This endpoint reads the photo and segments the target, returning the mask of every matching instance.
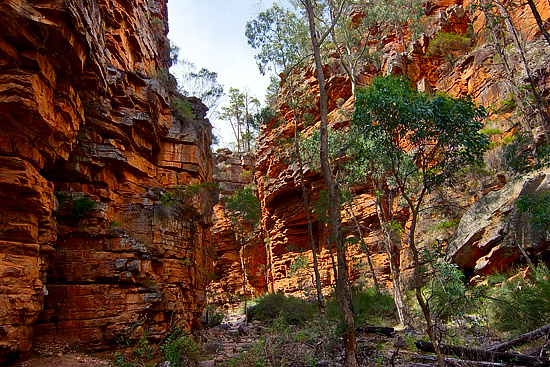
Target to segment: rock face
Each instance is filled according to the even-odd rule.
[[[169,65],[166,2],[162,0],[40,2],[7,0],[0,5],[0,204],[0,360],[30,349],[32,337],[64,339],[86,350],[102,350],[116,345],[116,339],[122,336],[134,337],[147,328],[151,338],[161,338],[172,325],[188,330],[196,326],[205,302],[205,290],[212,267],[208,201],[194,201],[187,212],[178,211],[165,200],[167,190],[176,186],[198,184],[211,180],[211,126],[205,118],[206,109],[199,100],[177,96],[166,70]],[[172,111],[171,107],[184,104],[189,108]]]
[[[219,149],[214,156],[213,173],[214,180],[220,185],[220,200],[214,208],[215,212],[215,222],[212,228],[212,241],[216,250],[213,279],[208,289],[209,301],[229,308],[238,301],[240,296],[244,294],[242,266],[239,247],[235,238],[231,223],[224,210],[224,198],[233,195],[238,189],[242,189],[253,182],[254,160],[253,154],[232,152],[227,149]],[[249,297],[259,295],[267,290],[266,277],[266,254],[262,236],[259,231],[252,237],[256,240],[247,243],[243,250],[243,256],[245,261],[247,292]]]
[[[502,65],[496,59],[491,45],[482,45],[486,37],[482,14],[465,12],[465,4],[450,1],[435,1],[428,4],[428,31],[417,40],[405,35],[406,50],[396,37],[384,38],[382,64],[379,70],[374,70],[366,64],[357,84],[367,84],[374,73],[404,74],[423,91],[442,91],[455,96],[471,95],[480,105],[498,107],[509,93]],[[312,260],[297,165],[289,147],[280,144],[294,135],[293,111],[285,104],[277,106],[283,122],[273,120],[262,129],[257,147],[256,164],[256,180],[262,207],[262,224],[266,238],[268,288],[306,296],[314,292],[311,264]],[[380,242],[379,232],[380,224],[375,209],[375,189],[366,185],[352,188],[355,195],[352,205],[379,279],[383,283],[389,281],[389,262]],[[350,84],[337,61],[333,60],[324,70],[328,88],[329,124],[336,129],[348,125],[353,106]],[[487,246],[483,252],[474,252],[478,239],[472,240],[456,236],[451,248],[452,257],[462,266],[483,273],[495,270],[503,265],[490,259],[493,246]],[[440,57],[426,56],[430,42],[438,32],[476,35],[477,46],[474,50],[453,54],[452,64]],[[505,177],[498,176],[479,183],[466,182],[466,186],[478,185],[475,190],[451,193],[452,198],[467,206],[492,190],[505,190],[491,195],[501,195],[504,201],[494,207],[495,212],[510,204],[513,195],[507,191]],[[332,276],[331,252],[323,222],[314,216],[313,227],[324,292],[328,293],[334,280]],[[547,97],[550,84],[550,60],[540,53],[549,47],[535,38],[528,41],[529,58]],[[423,214],[419,228],[419,247],[436,242],[446,243],[453,233],[436,228],[442,218],[432,214]],[[364,251],[352,244],[348,248],[348,264],[352,280],[372,282]],[[316,202],[324,185],[322,177],[308,169],[306,173],[306,187],[311,202]],[[300,79],[314,100],[318,97],[318,88],[314,69],[301,70]],[[509,113],[499,116],[493,115],[489,124],[499,128],[507,137],[515,131]],[[396,265],[407,275],[412,266],[412,254],[403,243]],[[346,209],[342,213],[345,236],[357,235],[356,225]],[[313,116],[313,124],[307,127],[298,122],[298,128],[303,136],[307,137],[319,121],[318,111],[309,111]],[[517,22],[529,18],[529,24],[533,24],[527,8],[519,7],[512,15]],[[526,79],[520,63],[516,62],[512,67],[516,77],[523,85]],[[310,268],[296,272],[294,264],[300,256],[310,264]],[[539,1],[538,6],[544,20],[550,17],[546,5]],[[473,255],[469,262],[461,263],[461,251]],[[539,36],[531,26],[524,34],[527,38]],[[480,229],[488,237],[493,230],[479,223]],[[402,222],[406,225],[408,213],[403,207]],[[282,93],[291,93],[282,82]],[[436,202],[439,198],[434,195],[428,199]]]
[[[543,192],[550,192],[550,170],[544,170],[512,181],[499,190],[491,192],[474,203],[463,216],[453,238],[447,247],[447,256],[462,268],[483,275],[503,270],[508,266],[518,260],[522,254],[522,250],[531,255],[538,255],[545,247],[546,238],[538,238],[530,229],[528,224],[522,222],[515,203],[517,199],[525,195],[538,195]]]

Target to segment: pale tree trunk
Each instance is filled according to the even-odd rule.
[[[408,325],[408,319],[403,300],[400,278],[400,270],[395,265],[395,258],[393,250],[393,242],[392,229],[390,228],[389,219],[382,205],[381,199],[378,196],[376,200],[377,214],[382,230],[383,242],[388,258],[390,265],[390,271],[392,278],[393,294],[394,302],[396,306],[397,313],[400,324],[404,327]],[[375,184],[375,187],[380,186]],[[383,192],[379,189],[380,192]]]
[[[317,300],[320,315],[325,315],[325,309],[322,291],[317,255],[311,220],[309,200],[308,200],[304,177],[302,156],[301,155],[299,145],[299,137],[296,116],[294,116],[294,144],[295,152],[299,165],[299,173],[302,193],[302,197],[304,202],[304,206],[308,228],[308,231],[312,253],[316,288],[317,294]]]
[[[244,301],[244,306],[245,320],[247,324],[248,322],[247,301],[247,284],[246,267],[244,257],[244,245],[241,245],[241,247],[239,250],[239,256],[241,264],[242,276],[243,287]]]
[[[300,184],[302,192],[302,196],[308,229],[308,232],[312,253],[314,272],[314,282],[316,287],[318,308],[321,315],[325,315],[325,307],[322,293],[321,280],[315,243],[313,233],[310,210],[310,207],[305,184],[304,171],[304,166],[300,148],[300,143],[297,118],[298,116],[297,106],[299,101],[295,100],[292,107],[294,123],[294,147],[295,153],[299,166],[299,172]],[[290,78],[288,79],[291,93],[293,96],[298,94],[296,90],[294,81]]]
[[[412,200],[406,193],[404,188],[400,187],[401,194],[402,194],[410,207],[412,216],[410,229],[409,230],[409,246],[413,254],[414,272],[414,279],[415,283],[414,287],[416,297],[425,319],[427,326],[427,332],[431,342],[432,342],[440,367],[445,367],[446,364],[441,351],[439,341],[436,335],[435,325],[431,317],[429,307],[425,300],[421,290],[422,284],[422,278],[420,270],[420,263],[419,252],[416,246],[415,239],[415,233],[418,220],[420,206],[425,193],[425,189],[423,189],[416,204]]]
[[[357,366],[356,350],[356,342],[353,309],[350,292],[347,286],[347,266],[341,226],[341,215],[338,189],[335,185],[328,159],[328,118],[327,95],[326,87],[320,52],[320,44],[316,29],[315,20],[315,16],[311,0],[304,0],[309,22],[309,27],[312,43],[319,87],[321,123],[320,126],[320,152],[321,170],[330,199],[332,230],[334,234],[337,257],[338,277],[336,283],[336,294],[341,311],[344,317],[345,329],[343,337],[345,350],[345,356],[344,365],[347,367],[353,367]]]
[[[338,274],[336,264],[334,257],[331,240],[330,241],[329,233],[327,228],[327,224],[324,224],[323,227],[324,227],[324,231],[328,246],[331,259],[332,266],[333,270],[334,279],[336,280],[338,278]]]
[[[374,284],[375,286],[376,292],[380,293],[380,288],[371,258],[370,252],[367,245],[364,241],[363,234],[356,216],[354,212],[352,204],[349,201],[348,204],[350,212],[350,215],[353,219],[357,230],[361,246],[364,250],[367,257],[368,264],[372,275]]]
[[[528,62],[525,49],[521,41],[521,37],[512,21],[510,14],[504,5],[500,0],[494,0],[497,7],[501,15],[504,19],[508,29],[508,31],[520,55],[524,69],[528,77],[531,89],[540,120],[543,131],[547,142],[550,142],[549,134],[547,129],[550,127],[550,118],[546,110],[545,102],[539,92],[536,84],[534,75]]]

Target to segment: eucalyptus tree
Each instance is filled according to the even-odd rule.
[[[308,44],[307,31],[307,26],[303,19],[290,9],[286,9],[275,2],[272,7],[260,13],[257,18],[247,22],[245,32],[249,45],[258,51],[255,57],[260,72],[264,75],[269,72],[276,74],[287,71],[288,68],[292,68],[299,64],[310,55]]]
[[[228,106],[222,107],[222,111],[220,118],[228,121],[231,125],[237,145],[237,150],[240,152],[244,151],[249,153],[252,149],[252,143],[259,128],[256,117],[260,113],[261,107],[259,100],[247,91],[241,92],[239,89],[231,87],[228,94],[229,102]]]
[[[288,91],[286,101],[292,112],[291,118],[294,124],[294,134],[293,139],[294,155],[298,163],[298,171],[308,230],[309,239],[312,255],[316,289],[317,301],[320,314],[324,314],[325,310],[315,242],[313,232],[310,205],[305,184],[304,171],[304,165],[300,148],[300,137],[299,126],[306,126],[311,115],[307,112],[312,107],[308,100],[308,91],[304,90],[302,82],[293,72],[295,68],[303,66],[303,62],[308,54],[306,43],[306,30],[305,23],[292,11],[284,9],[275,3],[271,8],[259,14],[257,19],[249,21],[246,26],[246,35],[252,47],[259,50],[256,58],[259,69],[263,73],[267,71],[286,73],[284,80],[285,87]]]
[[[224,87],[218,81],[218,74],[205,68],[202,68],[198,71],[193,63],[187,60],[178,60],[177,63],[178,67],[175,72],[178,80],[178,91],[184,95],[198,97],[208,108],[208,116],[211,117],[215,115],[224,94]]]
[[[337,262],[338,276],[335,290],[340,310],[344,320],[344,331],[343,336],[345,352],[344,366],[357,366],[357,359],[356,354],[357,344],[356,340],[352,300],[348,282],[347,265],[342,228],[340,197],[339,189],[332,172],[328,156],[328,113],[327,90],[321,55],[321,47],[334,28],[344,9],[347,1],[343,0],[334,1],[328,0],[326,9],[319,7],[310,0],[300,0],[308,19],[310,38],[313,51],[319,89],[320,123],[320,147],[319,152],[321,171],[330,200],[330,206],[332,230],[337,254]],[[319,19],[329,19],[327,26],[321,35],[318,25]]]
[[[440,365],[445,365],[439,346],[439,342],[428,304],[421,291],[422,281],[420,266],[419,252],[416,242],[416,229],[426,197],[432,190],[448,181],[457,171],[466,165],[481,163],[489,142],[488,136],[478,133],[482,126],[481,120],[487,115],[482,107],[477,107],[469,97],[457,99],[441,95],[431,96],[412,89],[407,79],[391,76],[374,78],[371,87],[357,93],[356,107],[352,123],[359,141],[377,141],[376,159],[385,161],[380,167],[385,175],[390,176],[401,197],[406,201],[410,211],[410,225],[407,235],[408,244],[413,256],[415,294],[427,324],[427,332],[437,354]]]
[[[402,326],[408,325],[407,311],[404,305],[400,266],[400,235],[403,231],[403,227],[396,217],[394,211],[397,199],[397,189],[389,172],[390,168],[389,162],[384,154],[385,148],[383,143],[382,136],[373,133],[369,135],[368,139],[351,139],[350,154],[353,158],[346,163],[346,182],[351,185],[370,180],[375,191],[375,199],[376,211],[380,225],[383,247],[388,257],[392,283],[392,290],[398,318]],[[377,152],[382,148],[382,153]]]
[[[244,306],[245,314],[248,320],[247,309],[247,285],[246,264],[244,254],[246,245],[253,239],[255,232],[259,227],[261,215],[261,205],[253,189],[248,186],[243,189],[238,189],[233,195],[228,197],[222,202],[225,214],[230,220],[233,231],[234,239],[239,249],[239,256],[242,274],[242,281],[244,300]]]
[[[242,130],[245,118],[244,115],[244,96],[239,89],[231,87],[228,94],[229,104],[230,105],[222,107],[221,112],[220,118],[228,121],[231,125],[234,136],[236,140],[237,150],[239,152],[241,152],[243,147],[242,140]]]

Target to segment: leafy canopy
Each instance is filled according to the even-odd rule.
[[[247,22],[245,33],[249,44],[255,49],[259,50],[255,57],[260,71],[264,76],[268,70],[277,73],[299,62],[308,52],[308,31],[306,22],[290,10],[286,9],[275,3],[272,7],[259,14],[257,18]]]
[[[368,89],[359,90],[356,99],[356,107],[352,122],[355,131],[356,160],[368,162],[371,166],[370,172],[390,173],[401,186],[411,183],[413,178],[421,179],[421,186],[428,188],[442,183],[464,165],[482,162],[483,152],[488,148],[489,140],[487,136],[478,132],[482,127],[481,120],[487,115],[483,107],[477,107],[470,97],[456,99],[445,95],[432,96],[413,89],[405,78],[393,76],[375,77],[372,84]]]
[[[225,204],[226,209],[232,218],[238,218],[239,222],[254,226],[258,225],[261,215],[261,206],[259,201],[252,188],[246,187],[243,189],[239,189],[231,196],[226,199]]]

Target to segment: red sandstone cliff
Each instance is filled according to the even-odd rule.
[[[461,2],[439,1],[428,3],[427,32],[417,40],[406,35],[407,53],[400,42],[390,37],[385,40],[383,62],[380,73],[404,74],[422,89],[441,91],[457,96],[471,94],[476,101],[486,107],[498,107],[509,92],[504,79],[502,66],[495,58],[490,45],[485,44],[483,16],[478,13],[469,14]],[[302,295],[313,288],[310,271],[297,276],[290,273],[290,267],[299,255],[306,256],[311,265],[312,259],[297,169],[289,149],[279,143],[293,136],[292,110],[282,103],[277,107],[284,123],[272,121],[263,127],[257,144],[256,175],[262,207],[262,223],[267,239],[268,258],[273,260],[268,266],[271,271],[269,288]],[[379,223],[374,206],[375,192],[371,186],[354,187],[353,209],[364,232],[364,239],[369,248],[378,277],[384,282],[389,278],[389,263],[379,239]],[[353,101],[350,84],[336,60],[325,66],[329,102],[329,122],[336,128],[347,125],[353,109]],[[546,98],[550,89],[550,77],[548,45],[539,39],[527,5],[517,8],[512,15],[526,37],[531,64],[540,76],[540,84]],[[452,65],[440,57],[427,57],[428,44],[439,31],[466,34],[472,22],[477,40],[477,48],[455,55]],[[459,192],[450,193],[451,199],[462,205],[468,205],[491,191],[500,189],[507,179],[503,174],[485,177],[466,177],[459,187]],[[491,251],[492,246],[502,247],[503,235],[495,242],[495,229],[503,218],[492,218],[492,227],[478,231],[477,236],[487,233],[489,244],[477,256],[482,257],[479,272],[486,273],[502,268],[503,251]],[[314,232],[324,289],[328,293],[332,282],[330,252],[323,225],[314,218]],[[436,227],[442,219],[433,214],[423,216],[419,232],[422,246],[436,240],[447,242],[453,233]],[[348,252],[348,262],[352,280],[372,280],[364,252],[358,247],[350,246]],[[498,111],[491,116],[487,126],[500,128],[505,136],[509,136],[518,124],[517,118]],[[306,184],[311,201],[316,201],[324,181],[318,174],[307,171]],[[308,87],[310,96],[317,97],[318,89],[314,70],[302,70],[299,77]],[[399,259],[401,270],[410,273],[412,256],[405,246],[400,253]],[[349,214],[342,212],[345,235],[354,235],[355,227]],[[298,123],[303,136],[308,136],[320,118],[315,110],[312,126],[306,127]],[[366,67],[358,84],[368,84],[373,71]],[[538,7],[544,19],[550,18],[547,4],[539,2]],[[518,78],[523,77],[521,64],[517,62],[512,65]],[[290,93],[282,81],[282,93]],[[431,198],[433,203],[441,199],[436,195]],[[506,265],[518,258],[510,258]]]
[[[254,158],[253,153],[244,153],[232,152],[227,149],[220,149],[214,155],[213,176],[220,188],[220,200],[214,208],[215,212],[214,223],[212,230],[212,241],[215,248],[214,272],[213,279],[208,288],[208,297],[210,302],[230,307],[236,303],[244,293],[242,275],[242,268],[238,244],[235,238],[231,222],[224,209],[224,198],[234,194],[238,189],[242,189],[247,185],[253,184]],[[247,293],[249,297],[259,295],[267,290],[265,265],[267,262],[262,234],[259,232],[254,234],[254,240],[246,244],[243,250],[245,263],[247,286]]]
[[[152,339],[163,337],[169,327],[180,326],[187,330],[197,326],[205,301],[205,290],[212,268],[209,216],[178,212],[163,203],[162,196],[170,187],[211,181],[211,126],[205,118],[205,108],[199,100],[177,97],[165,71],[169,64],[166,0],[152,0],[42,2],[7,0],[0,4],[0,363],[5,357],[29,350],[33,337],[61,338],[91,351],[114,347],[116,339],[125,333],[136,336],[146,327]],[[191,107],[192,113],[172,112],[175,98]],[[207,213],[206,202],[199,202],[194,209],[198,213]]]

